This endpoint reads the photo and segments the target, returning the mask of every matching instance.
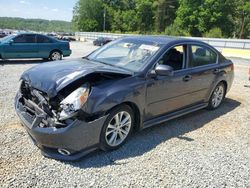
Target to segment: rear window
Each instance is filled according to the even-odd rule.
[[[190,52],[189,61],[189,68],[194,67],[202,66],[211,64],[215,64],[217,61],[217,54],[213,51],[203,46],[195,45],[191,45],[190,48],[191,54]]]
[[[40,35],[37,35],[37,43],[51,43],[52,42],[50,38]]]

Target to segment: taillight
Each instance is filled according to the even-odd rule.
[[[249,77],[249,82],[250,80],[250,67],[249,69],[249,73],[248,71]]]
[[[70,43],[68,41],[68,49],[70,49]]]
[[[233,70],[234,72],[234,66],[233,62],[230,66],[232,72]]]

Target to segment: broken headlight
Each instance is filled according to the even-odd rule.
[[[87,100],[89,93],[89,86],[85,85],[79,88],[74,91],[69,95],[60,103],[60,108],[61,106],[62,110],[60,114],[59,120],[64,120],[74,116],[77,112],[84,104]]]

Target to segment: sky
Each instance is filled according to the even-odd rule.
[[[0,17],[12,17],[33,18],[38,18],[50,20],[58,20],[71,21],[72,19],[72,14],[73,8],[75,4],[78,0],[0,0]]]

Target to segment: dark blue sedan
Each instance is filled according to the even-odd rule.
[[[0,40],[0,59],[7,59],[30,58],[41,58],[55,61],[56,60],[61,60],[63,56],[64,57],[70,56],[71,53],[70,46],[69,42],[63,41],[58,40],[54,38],[39,34],[29,33],[20,33],[22,34],[12,35],[8,36],[1,39]]]
[[[69,60],[64,62],[43,63],[33,67],[22,74],[19,90],[16,97],[15,106],[18,116],[34,142],[42,151],[45,156],[63,160],[75,160],[98,148],[106,151],[116,149],[124,144],[129,137],[132,131],[140,130],[204,108],[214,110],[220,106],[232,84],[234,76],[234,67],[232,61],[227,59],[213,47],[205,43],[193,40],[159,37],[142,36],[122,38],[109,43],[82,59]]]

